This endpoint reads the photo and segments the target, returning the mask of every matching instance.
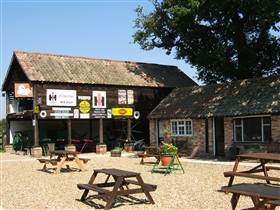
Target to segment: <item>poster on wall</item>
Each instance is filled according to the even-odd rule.
[[[126,100],[126,90],[118,90],[118,104],[126,104],[127,103]]]
[[[134,91],[132,90],[127,90],[127,103],[129,104],[133,104],[134,102]]]
[[[14,85],[15,93],[15,97],[33,97],[33,93],[32,86],[28,83],[15,83]]]
[[[93,104],[92,102],[93,106],[91,107],[96,108],[106,108],[106,91],[93,91],[92,93],[93,99]]]
[[[77,105],[76,94],[76,90],[71,90],[53,89],[47,89],[46,96],[47,107],[48,106],[75,106]]]

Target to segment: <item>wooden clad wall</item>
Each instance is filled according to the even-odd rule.
[[[59,119],[59,117],[55,117],[51,116],[51,113],[54,113],[53,107],[64,108],[69,108],[69,113],[73,113],[75,109],[80,109],[79,103],[84,100],[79,98],[86,96],[86,98],[91,100],[85,100],[90,104],[90,108],[89,112],[90,118],[88,119],[92,119],[99,118],[94,116],[95,110],[92,105],[93,101],[92,91],[106,91],[106,109],[119,108],[131,108],[135,111],[140,111],[140,118],[145,118],[154,107],[165,97],[169,94],[172,89],[168,88],[134,87],[124,86],[126,87],[121,87],[105,85],[102,86],[98,85],[67,84],[44,83],[37,83],[36,87],[37,91],[37,97],[33,99],[35,100],[35,105],[38,105],[39,111],[38,115],[38,119]],[[77,99],[76,106],[47,106],[47,89],[64,90],[75,90]],[[132,90],[134,103],[132,104],[119,104],[118,99],[118,90]],[[69,119],[74,119],[74,116],[63,117]],[[134,116],[122,116],[129,118]],[[114,118],[114,116],[111,117]]]

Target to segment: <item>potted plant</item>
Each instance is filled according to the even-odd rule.
[[[163,166],[167,166],[169,165],[171,160],[172,160],[172,157],[178,153],[178,147],[174,146],[172,143],[168,143],[162,142],[162,145],[158,148],[158,152],[160,156],[160,160],[161,160]]]
[[[114,147],[110,152],[111,152],[111,156],[114,157],[121,157],[122,148],[118,146]]]
[[[171,131],[166,129],[163,130],[164,135],[166,138],[170,138],[171,136]]]

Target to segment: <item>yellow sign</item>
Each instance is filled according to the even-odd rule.
[[[131,108],[112,108],[112,115],[115,116],[132,116],[133,114],[133,109]]]
[[[87,101],[81,101],[79,104],[79,110],[83,113],[88,113],[90,110],[90,103]]]
[[[34,106],[34,111],[33,109],[34,113],[39,113],[39,106]]]

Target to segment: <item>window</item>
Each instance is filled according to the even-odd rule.
[[[172,135],[175,134],[178,136],[192,136],[193,133],[192,128],[192,121],[190,120],[171,120],[171,127]]]
[[[253,117],[249,118],[238,118],[234,119],[234,138],[236,142],[262,142],[267,141],[271,139],[271,118],[269,117]]]

